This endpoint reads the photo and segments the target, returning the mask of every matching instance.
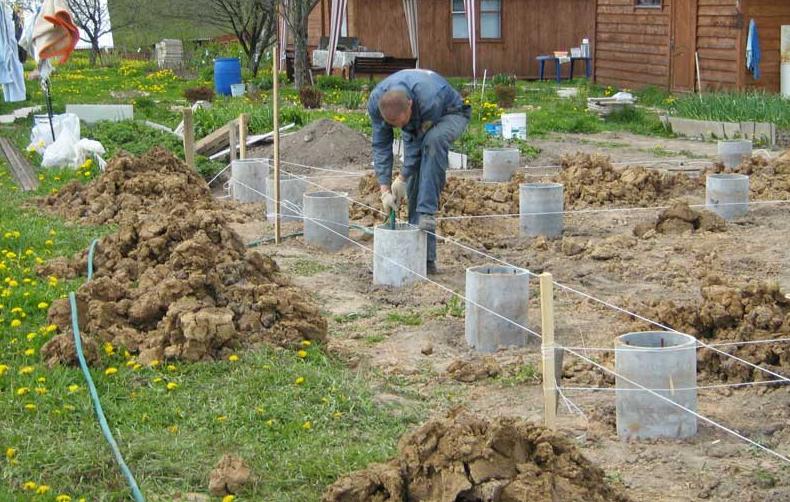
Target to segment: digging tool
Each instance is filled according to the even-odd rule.
[[[396,218],[395,211],[391,209],[390,212],[388,220],[389,220],[389,227],[391,230],[395,230]]]

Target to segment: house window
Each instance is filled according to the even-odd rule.
[[[635,0],[635,7],[640,8],[662,8],[662,0]]]
[[[468,30],[468,25],[464,0],[451,0],[452,30],[453,39],[458,40],[467,40],[469,35]]]
[[[480,39],[501,39],[501,0],[481,0],[480,5]]]

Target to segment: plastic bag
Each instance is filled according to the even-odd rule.
[[[43,154],[42,167],[50,168],[57,167],[78,166],[78,153],[76,149],[76,145],[80,140],[80,122],[77,114],[64,114],[53,117],[53,124],[55,131],[55,141],[48,146]],[[46,141],[47,135],[51,141],[51,134],[48,121],[43,121],[34,127],[33,135]]]

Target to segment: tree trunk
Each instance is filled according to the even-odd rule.
[[[91,40],[91,47],[89,59],[91,68],[96,66],[96,65],[100,50],[98,40]]]
[[[305,85],[311,84],[309,72],[310,68],[308,60],[307,45],[307,20],[307,16],[298,20],[298,25],[294,31],[294,85],[298,90]]]

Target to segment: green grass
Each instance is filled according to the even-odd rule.
[[[310,277],[329,270],[329,267],[313,260],[301,259],[296,261],[287,268],[292,273],[299,276]]]
[[[790,102],[779,95],[752,91],[743,93],[731,92],[713,93],[698,95],[683,95],[673,101],[670,108],[673,115],[680,117],[703,120],[709,120],[735,122],[747,121],[762,122],[771,122],[782,128],[790,128]]]
[[[128,464],[149,500],[172,500],[177,492],[206,492],[209,473],[222,454],[233,453],[243,457],[259,480],[238,496],[240,500],[300,501],[318,500],[322,491],[339,475],[385,459],[393,453],[397,438],[425,412],[421,406],[407,408],[397,416],[377,407],[364,376],[353,373],[312,345],[304,359],[290,351],[260,349],[239,354],[240,360],[209,363],[161,365],[133,370],[123,354],[108,355],[93,374],[108,420]],[[80,371],[70,367],[47,368],[40,359],[39,348],[56,333],[47,329],[46,306],[80,285],[82,279],[53,281],[35,274],[36,261],[71,255],[85,249],[92,239],[113,229],[77,226],[37,212],[31,197],[45,194],[80,174],[72,170],[43,172],[42,188],[33,196],[13,189],[5,163],[0,167],[0,213],[0,276],[4,282],[0,284],[0,410],[0,500],[29,500],[31,493],[22,488],[27,481],[50,487],[49,493],[34,500],[53,500],[58,493],[95,500],[129,500],[128,490],[99,431]],[[23,144],[25,129],[3,128],[3,133]],[[105,367],[119,368],[117,374],[105,375]],[[166,383],[176,383],[176,389],[167,390]]]
[[[396,312],[398,311],[388,313],[386,318],[387,322],[393,325],[418,326],[422,324],[422,316],[417,312]]]

